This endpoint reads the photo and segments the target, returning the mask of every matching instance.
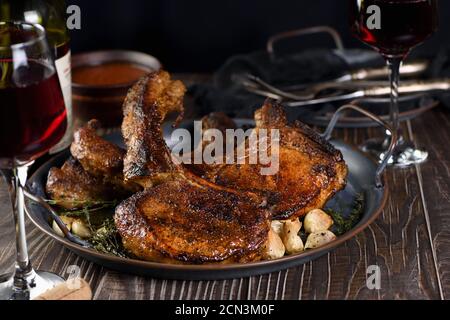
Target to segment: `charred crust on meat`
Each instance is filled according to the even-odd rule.
[[[263,129],[278,129],[280,133],[279,171],[273,176],[262,177],[259,173],[260,165],[252,165],[190,166],[194,172],[217,184],[238,190],[251,192],[265,197],[267,201],[267,206],[273,214],[273,219],[291,219],[303,216],[310,210],[323,207],[328,200],[337,192],[345,187],[345,181],[347,174],[347,168],[344,162],[341,152],[336,149],[313,130],[300,122],[290,125],[287,120],[286,114],[281,106],[269,100],[263,107],[255,112],[256,130]]]
[[[123,105],[124,119],[122,126],[122,131],[127,150],[124,162],[124,176],[126,180],[135,181],[145,187],[152,186],[155,181],[159,182],[166,176],[170,176],[178,171],[177,166],[173,163],[170,152],[165,143],[162,132],[161,125],[167,114],[171,112],[183,112],[183,99],[186,89],[180,81],[172,81],[168,73],[164,71],[158,71],[145,76],[138,81],[130,90]]]
[[[154,252],[159,252],[158,256],[196,264],[231,261],[248,261],[261,259],[262,253],[269,227],[269,213],[265,210],[254,207],[251,200],[246,198],[245,194],[230,193],[226,191],[220,191],[184,180],[165,182],[165,183],[135,195],[118,206],[116,210],[115,219],[119,231],[124,241],[125,247],[141,258],[148,260],[155,259]],[[151,256],[147,256],[147,252],[152,252]]]

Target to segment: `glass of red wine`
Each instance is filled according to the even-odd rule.
[[[46,272],[35,272],[29,260],[26,239],[24,209],[24,193],[28,168],[36,159],[44,154],[53,146],[59,142],[65,133],[67,124],[65,105],[52,54],[47,43],[45,31],[41,26],[22,22],[0,22],[0,169],[10,184],[11,195],[16,231],[16,244],[17,254],[14,274],[11,278],[1,277],[4,281],[0,283],[0,299],[31,299],[49,289],[63,280],[59,276]]]
[[[350,5],[350,23],[353,34],[360,40],[378,51],[385,59],[390,70],[391,98],[390,116],[393,129],[397,132],[399,137],[394,155],[389,161],[390,165],[405,167],[424,162],[428,157],[428,152],[418,149],[411,143],[404,140],[399,128],[398,88],[400,75],[399,70],[402,62],[413,48],[423,42],[438,29],[438,19],[437,0],[348,0]],[[382,140],[370,140],[363,146],[363,150],[375,154],[381,161],[389,144],[389,139]]]

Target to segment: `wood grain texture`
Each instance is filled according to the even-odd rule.
[[[253,299],[258,300],[281,299],[450,299],[450,150],[447,145],[450,140],[450,112],[439,108],[403,125],[404,132],[415,142],[426,147],[430,153],[430,160],[424,165],[402,170],[388,170],[387,176],[391,196],[381,217],[362,233],[328,255],[299,267],[250,278],[221,281],[173,281],[152,279],[119,273],[88,262],[46,237],[28,222],[28,235],[31,257],[35,266],[40,269],[53,271],[67,277],[66,269],[70,265],[80,266],[82,276],[88,281],[93,290],[94,299],[180,299],[197,300],[220,299]],[[0,270],[5,270],[13,263],[15,246],[9,201],[3,180],[0,187]],[[369,138],[381,135],[380,128],[336,130],[336,137],[356,145]],[[366,270],[368,265],[378,265],[381,269],[381,290],[369,290],[366,285]],[[186,82],[209,80],[208,76],[181,76]]]

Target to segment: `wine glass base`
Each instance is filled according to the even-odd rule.
[[[427,160],[429,155],[428,152],[417,148],[411,143],[400,139],[396,147],[393,155],[389,161],[387,165],[394,167],[400,167],[404,168],[423,163]],[[371,139],[366,142],[360,146],[361,150],[365,152],[373,155],[379,162],[383,161],[386,151],[388,147],[388,141],[385,139]]]
[[[14,295],[13,284],[13,276],[12,274],[0,276],[0,300],[31,300],[37,297],[48,290],[65,281],[63,278],[53,273],[41,271],[34,272],[34,286],[29,289],[29,296],[19,295]]]

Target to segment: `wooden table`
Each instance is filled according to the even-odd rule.
[[[331,253],[305,265],[275,273],[248,278],[222,281],[171,281],[154,279],[119,273],[89,262],[71,252],[42,234],[28,222],[28,235],[31,258],[36,268],[52,271],[67,277],[66,268],[71,265],[80,266],[82,276],[92,285],[95,299],[289,299],[293,300],[302,299],[450,299],[450,112],[441,107],[404,124],[404,131],[409,139],[426,148],[430,153],[430,159],[426,164],[403,170],[389,170],[387,174],[390,196],[386,207],[379,219],[362,233]],[[5,185],[0,178],[0,270],[4,271],[13,264],[15,249],[10,205]],[[382,135],[380,128],[337,130],[336,135],[347,142],[356,145],[369,138]],[[369,265],[378,265],[381,270],[381,290],[369,290],[366,285],[366,270]],[[208,79],[208,77],[183,77],[187,82],[191,80]]]

